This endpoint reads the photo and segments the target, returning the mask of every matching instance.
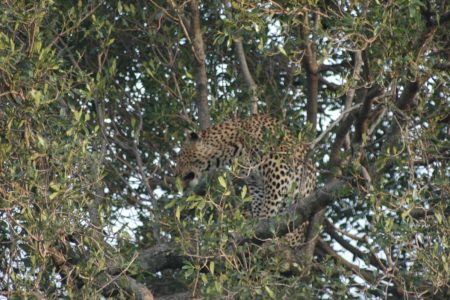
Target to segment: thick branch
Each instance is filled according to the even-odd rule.
[[[234,39],[234,43],[236,55],[239,62],[240,68],[245,82],[248,86],[251,94],[251,114],[258,114],[258,94],[257,96],[258,87],[249,69],[242,40],[239,36],[238,38]],[[225,5],[228,11],[227,15],[230,21],[232,21],[231,4],[229,1],[225,1]]]
[[[304,22],[305,26],[302,33],[307,41],[306,43],[305,54],[302,62],[306,70],[306,77],[307,81],[306,85],[307,105],[306,109],[307,111],[307,121],[311,127],[312,131],[316,133],[317,122],[318,104],[319,82],[320,77],[319,70],[319,66],[317,62],[315,44],[308,38],[311,25],[308,14],[305,14],[305,18]],[[321,226],[324,218],[325,210],[323,209],[315,212],[309,220],[310,222],[306,236],[306,245],[302,250],[300,255],[304,256],[307,263],[312,261],[312,259],[316,245],[317,238],[320,233]],[[316,30],[320,24],[320,15],[316,13],[314,21]]]
[[[102,272],[98,273],[95,278],[93,278],[95,285],[99,287],[97,291],[102,293],[106,297],[107,297],[114,293],[117,287],[127,292],[135,298],[133,299],[144,300],[154,300],[153,296],[150,290],[144,285],[138,282],[134,279],[126,275],[125,274],[126,269],[121,271],[119,275],[111,274],[117,271],[117,267],[113,265],[118,262],[114,260],[108,262],[111,264],[111,268],[107,268]],[[73,271],[77,267],[71,263],[70,264],[71,259],[68,255],[64,253],[55,246],[54,246],[49,249],[49,253],[55,265],[62,276],[68,280],[74,279],[81,282],[85,279],[73,276],[78,273]]]
[[[403,92],[400,97],[396,103],[397,108],[401,111],[407,111],[412,108],[414,102],[419,93],[421,88],[425,82],[425,78],[419,78],[414,81],[408,82],[404,88]],[[399,140],[399,135],[402,127],[408,121],[403,118],[399,118],[397,122],[393,122],[391,129],[389,133],[383,146],[382,153],[387,153],[387,148],[397,144]],[[387,163],[385,168],[389,168],[391,163]]]
[[[362,55],[362,51],[361,50],[357,50],[354,54],[354,61],[353,72],[349,87],[347,91],[346,90],[345,104],[345,108],[347,109],[351,107],[354,101],[357,86],[360,79],[360,75],[363,63]],[[347,133],[344,141],[346,148],[349,148],[351,142],[349,133]]]
[[[316,130],[317,121],[318,103],[317,103],[319,84],[319,65],[317,64],[314,46],[312,42],[308,42],[307,47],[306,45],[305,55],[303,60],[303,64],[306,70],[307,84],[306,88],[307,100],[307,120],[312,126],[313,130]]]
[[[189,5],[191,12],[191,37],[195,61],[196,70],[195,74],[196,82],[196,101],[198,109],[198,116],[201,130],[203,130],[210,126],[210,115],[208,101],[208,84],[205,61],[206,55],[205,55],[203,38],[201,30],[200,21],[199,5],[198,0],[190,0]]]
[[[353,122],[355,113],[353,112],[347,116],[337,129],[336,131],[336,135],[335,140],[331,147],[330,152],[330,165],[337,168],[341,163],[340,160],[340,151],[341,147],[343,144],[346,136],[350,129]]]
[[[175,242],[170,242],[168,243],[161,243],[149,248],[141,250],[137,259],[137,263],[139,264],[140,268],[147,271],[147,272],[154,273],[161,270],[169,268],[181,268],[183,261],[183,257],[176,253],[177,248]]]
[[[367,256],[369,258],[369,262],[374,266],[383,270],[386,269],[386,263],[383,263],[379,258],[375,257],[373,253],[367,254],[362,251],[358,248],[354,246],[340,235],[337,233],[334,227],[330,222],[326,220],[325,223],[326,224],[325,229],[328,234],[337,242],[343,247],[357,257],[363,260],[366,260]]]
[[[325,242],[321,239],[319,239],[318,242],[319,247],[327,254],[335,259],[335,260],[351,270],[352,272],[366,280],[367,282],[372,283],[376,283],[376,277],[374,273],[370,271],[366,270],[363,269],[349,262],[343,258],[337,253]]]
[[[357,85],[360,78],[360,75],[363,63],[362,55],[362,51],[361,50],[357,50],[354,54],[354,61],[353,72],[351,80],[350,88],[346,91],[345,108],[347,109],[351,107],[353,102]]]
[[[240,66],[244,79],[250,90],[251,94],[251,114],[257,114],[258,112],[257,101],[258,103],[257,89],[257,85],[254,80],[248,67],[247,61],[241,37],[234,40],[236,54],[239,61]]]
[[[352,144],[354,153],[354,157],[358,159],[360,158],[360,149],[363,145],[364,134],[367,134],[369,120],[371,109],[373,102],[381,96],[381,92],[379,89],[377,93],[368,93],[358,114],[355,124],[355,133],[354,138]]]
[[[154,298],[150,290],[144,285],[138,282],[134,279],[128,276],[124,276],[122,280],[123,280],[123,283],[121,283],[121,287],[132,295],[134,295],[136,300],[153,300]]]
[[[191,293],[189,292],[182,292],[180,293],[173,294],[169,295],[165,295],[160,297],[157,297],[157,300],[188,300],[193,299]]]
[[[318,212],[311,218],[310,225],[307,232],[306,237],[306,244],[303,248],[301,252],[305,259],[307,263],[312,261],[316,246],[317,240],[321,232],[322,226],[325,216],[326,209],[325,208]]]
[[[410,111],[413,107],[416,99],[422,87],[430,75],[426,74],[427,75],[418,76],[413,80],[407,82],[400,97],[395,104],[398,109],[402,112]],[[386,154],[389,147],[398,144],[401,129],[407,122],[406,118],[401,117],[394,121],[383,145],[381,153]],[[430,23],[426,31],[422,33],[416,42],[413,49],[416,49],[415,53],[417,57],[421,56],[425,51],[427,43],[433,38],[437,24]],[[389,169],[393,163],[393,158],[384,165],[383,170],[377,170],[377,172],[372,171],[372,178],[378,178],[379,174],[383,174],[384,170]],[[444,19],[443,23],[448,21],[448,19]],[[442,15],[448,17],[448,13]],[[375,168],[371,169],[375,171]]]

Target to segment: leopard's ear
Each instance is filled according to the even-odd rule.
[[[199,138],[198,134],[194,132],[191,132],[190,135],[191,140],[193,141],[197,141]]]

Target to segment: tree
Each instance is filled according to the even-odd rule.
[[[9,298],[131,298],[241,298],[430,298],[442,299],[449,295],[449,155],[449,43],[447,30],[450,18],[446,1],[222,1],[43,1],[3,1],[0,26],[0,278],[0,294]],[[288,231],[283,218],[258,222],[244,216],[250,200],[244,187],[238,187],[230,173],[225,170],[210,180],[204,195],[178,192],[172,164],[186,130],[200,130],[234,116],[246,116],[258,112],[277,116],[301,139],[313,143],[312,156],[319,170],[318,190],[295,206],[294,225],[307,218],[310,223],[306,245],[300,249],[285,248],[274,240]]]

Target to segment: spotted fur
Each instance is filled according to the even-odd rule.
[[[307,196],[315,189],[316,175],[316,170],[311,160],[306,158],[309,146],[294,141],[288,133],[286,128],[279,124],[277,120],[267,115],[260,115],[249,118],[230,120],[218,125],[213,126],[197,134],[193,133],[182,147],[177,160],[176,175],[181,177],[185,186],[196,186],[205,174],[229,165],[237,158],[241,169],[240,172],[246,179],[249,192],[252,197],[252,216],[259,218],[269,218],[274,216],[285,208],[290,198],[297,200]],[[287,235],[289,244],[294,247],[302,243],[304,234],[304,226],[300,226],[298,229]]]

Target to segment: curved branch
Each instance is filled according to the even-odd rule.
[[[251,93],[251,114],[258,114],[258,97],[257,93],[258,87],[249,69],[246,57],[244,48],[241,37],[239,37],[234,39],[234,43],[236,55],[238,59],[240,67],[244,80],[248,86]],[[225,6],[227,10],[227,16],[230,21],[232,20],[232,16],[231,9],[232,5],[229,1],[225,1]]]
[[[324,131],[312,142],[310,147],[313,149],[335,126],[343,119],[347,117],[350,113],[359,108],[362,104],[357,104],[353,106],[348,108],[341,112],[340,116],[330,125],[329,125],[325,131]]]
[[[248,67],[247,61],[242,41],[242,38],[238,38],[234,40],[236,53],[244,79],[249,88],[251,92],[251,114],[257,114],[258,112],[257,101],[258,103],[257,89],[257,85],[254,80]]]
[[[373,284],[376,283],[377,279],[375,273],[361,268],[360,267],[349,262],[343,258],[337,253],[325,242],[321,239],[318,240],[318,245],[324,252],[343,265],[351,270],[352,272],[361,277],[368,282]]]
[[[363,260],[365,260],[368,256],[369,258],[369,262],[376,267],[381,269],[384,270],[386,269],[386,263],[384,262],[374,255],[374,253],[367,254],[363,252],[358,248],[354,246],[351,244],[340,235],[337,233],[335,228],[332,223],[330,223],[327,219],[325,222],[325,229],[328,234],[337,242],[343,247],[357,257]]]

